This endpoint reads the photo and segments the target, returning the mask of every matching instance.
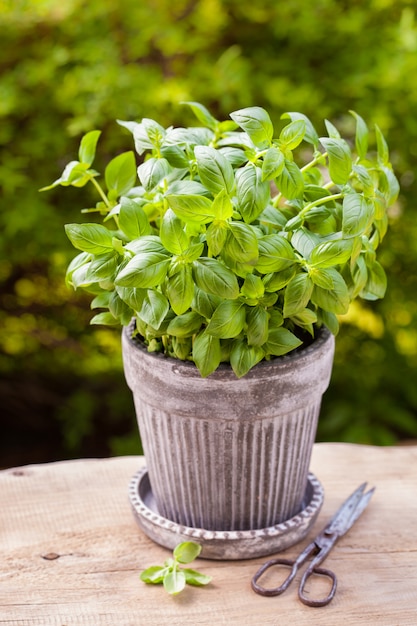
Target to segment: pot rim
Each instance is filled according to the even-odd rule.
[[[280,365],[287,367],[298,361],[307,359],[322,348],[335,337],[325,325],[316,328],[317,332],[315,336],[308,345],[302,345],[288,353],[281,356],[276,356],[268,360],[264,359],[258,363],[247,373],[240,380],[244,380],[262,373],[263,370]],[[173,367],[177,366],[183,368],[191,374],[192,372],[197,373],[201,379],[201,375],[194,362],[180,359],[169,356],[162,352],[149,352],[146,345],[139,335],[133,336],[133,333],[136,327],[136,321],[133,317],[131,322],[123,328],[123,333],[125,338],[132,347],[140,350],[143,354],[152,359],[157,359],[161,362],[164,361]],[[217,374],[224,376],[227,372],[231,373],[236,380],[239,380],[235,375],[229,363],[222,362],[213,373],[209,375],[206,379],[215,379]]]

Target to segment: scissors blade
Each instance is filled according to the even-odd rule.
[[[367,493],[364,493],[368,483],[363,483],[351,494],[341,506],[325,529],[326,534],[334,534],[338,536],[344,535],[353,525],[368,505],[369,501],[375,490],[375,488],[370,489]]]

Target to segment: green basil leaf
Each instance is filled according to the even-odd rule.
[[[273,328],[277,328],[283,325],[284,321],[283,315],[282,315],[281,311],[275,308],[268,310],[269,316],[269,329],[272,330]]]
[[[259,362],[264,358],[264,351],[259,346],[248,346],[246,342],[243,339],[234,341],[232,347],[230,354],[230,363],[235,375],[240,378],[244,376]]]
[[[220,220],[216,220],[211,223],[207,229],[206,234],[206,239],[210,254],[214,256],[218,256],[221,252],[223,248],[227,238],[228,232],[228,225],[226,221]]]
[[[267,311],[262,306],[257,306],[253,307],[248,307],[246,312],[247,330],[247,342],[249,346],[262,346],[268,339],[268,323],[269,317]]]
[[[373,237],[378,238],[378,244],[383,239],[387,232],[388,228],[388,215],[384,215],[382,219],[376,219],[374,223],[376,230],[373,235]]]
[[[333,313],[323,310],[320,311],[320,316],[323,323],[330,331],[333,335],[337,335],[339,331],[339,321],[337,316]]]
[[[230,114],[231,119],[235,122],[248,134],[255,145],[261,149],[269,147],[272,140],[274,129],[269,115],[262,107],[248,107],[234,112]]]
[[[287,218],[280,210],[269,204],[264,211],[260,214],[258,218],[260,223],[271,227],[278,230],[284,230],[285,226],[287,223]]]
[[[265,354],[273,356],[281,356],[293,350],[301,345],[302,343],[292,332],[285,328],[273,328],[269,331],[267,343],[263,346]]]
[[[356,178],[362,187],[364,195],[368,197],[372,197],[375,193],[373,180],[367,168],[361,165],[355,164],[352,170]]]
[[[160,233],[161,242],[168,251],[175,255],[179,255],[189,246],[189,239],[184,230],[182,221],[176,216],[172,209],[168,209],[165,213],[161,222]]]
[[[343,213],[342,232],[343,236],[347,238],[356,237],[366,232],[372,223],[374,215],[374,205],[371,199],[366,198],[364,195],[356,193],[347,193],[343,200]]]
[[[293,234],[291,239],[291,243],[295,250],[300,253],[303,258],[307,259],[310,257],[313,250],[315,248],[320,244],[321,240],[320,236],[315,233],[313,233],[306,228],[303,227],[296,230]]]
[[[261,278],[252,274],[248,274],[246,277],[241,289],[241,294],[245,297],[251,299],[256,299],[261,298],[264,294],[265,289],[264,284]]]
[[[195,153],[199,175],[202,183],[215,195],[224,190],[229,194],[233,193],[235,185],[234,174],[232,166],[225,156],[215,149],[208,146],[196,146],[194,151]]]
[[[309,274],[314,284],[324,289],[330,290],[337,289],[340,283],[343,279],[340,273],[334,268],[328,268],[326,269],[315,269]]]
[[[199,555],[201,553],[202,547],[201,545],[195,542],[191,541],[187,541],[181,543],[176,546],[173,552],[173,556],[179,563],[183,564],[187,564],[195,560]]]
[[[237,187],[236,191],[238,203],[238,209],[242,216],[243,220],[247,223],[251,223],[259,216],[269,203],[270,197],[270,189],[268,181],[262,181],[262,170],[255,166],[251,165],[240,169],[236,171],[236,183]]]
[[[163,179],[167,177],[171,170],[171,168],[167,160],[162,158],[158,159],[155,157],[151,157],[139,166],[137,170],[140,182],[147,191],[152,191],[155,187],[161,183]]]
[[[227,252],[224,248],[221,254],[221,258],[225,264],[236,276],[245,279],[248,273],[253,273],[254,269],[254,266],[248,263],[242,263],[235,260],[234,258],[227,254]]]
[[[367,154],[368,148],[368,143],[369,133],[368,128],[365,122],[361,116],[354,111],[352,109],[350,112],[356,120],[356,127],[355,144],[357,153],[360,159],[365,159]]]
[[[326,204],[326,206],[336,206],[334,201],[327,202],[326,199],[330,195],[330,191],[318,185],[312,184],[306,184],[304,188],[304,197],[307,202],[315,202],[316,200],[323,199],[323,204]]]
[[[377,148],[378,160],[381,164],[385,166],[389,166],[389,151],[387,143],[379,127],[375,123],[375,132],[377,144]]]
[[[204,331],[196,336],[194,340],[192,354],[193,359],[202,377],[206,377],[216,370],[220,363],[222,354],[219,338],[213,336]]]
[[[268,340],[263,347],[265,354],[273,356],[281,356],[290,352],[301,345],[302,341],[286,328],[272,328],[268,334]]]
[[[134,313],[134,311],[121,299],[115,290],[111,295],[109,301],[109,309],[111,313],[115,318],[119,320],[120,324],[124,325],[128,325],[132,318]]]
[[[187,265],[181,265],[178,272],[168,278],[166,286],[166,293],[172,308],[177,315],[180,315],[184,313],[190,308],[194,295],[194,282],[192,278],[191,267]]]
[[[326,128],[328,135],[330,138],[339,139],[341,138],[340,132],[338,130],[328,119],[324,120]]]
[[[65,225],[65,231],[73,246],[78,249],[93,254],[104,254],[112,250],[113,250],[112,232],[102,225],[93,223],[89,224],[69,224]]]
[[[144,570],[140,575],[140,580],[146,583],[151,584],[158,584],[163,582],[164,576],[169,572],[168,568],[161,566],[152,566]]]
[[[314,285],[307,273],[303,272],[298,274],[288,283],[285,291],[283,312],[284,318],[287,318],[296,315],[306,308],[310,300],[313,290]]]
[[[366,300],[375,300],[383,298],[385,294],[387,285],[387,280],[385,272],[381,264],[375,261],[373,263],[367,266],[368,274],[368,279],[366,285],[359,295]]]
[[[239,293],[239,285],[235,274],[218,260],[211,258],[203,257],[193,262],[193,275],[196,285],[208,293],[223,298],[234,299],[238,297]]]
[[[91,257],[90,253],[82,252],[72,259],[67,268],[66,272],[65,281],[68,286],[72,286],[72,276],[75,271],[80,268],[84,267],[85,274],[88,270],[88,267]]]
[[[318,286],[315,286],[311,298],[312,302],[319,307],[324,310],[338,315],[347,313],[350,302],[348,290],[345,282],[341,281],[334,290],[324,289]]]
[[[160,151],[161,157],[167,160],[170,165],[174,168],[181,169],[185,169],[189,167],[189,161],[183,150],[179,146],[175,145],[168,145],[162,147]]]
[[[285,159],[284,166],[281,172],[276,179],[276,185],[283,196],[288,199],[295,199],[303,197],[304,187],[304,179],[301,171],[295,162]]]
[[[99,138],[101,134],[101,131],[95,130],[89,132],[84,135],[82,139],[79,147],[78,156],[80,162],[91,166],[94,160],[96,151],[96,146]]]
[[[119,256],[115,251],[109,252],[103,255],[99,255],[94,258],[89,265],[86,277],[87,281],[92,282],[97,282],[104,279],[113,279],[119,265]]]
[[[194,288],[194,296],[193,300],[191,304],[192,309],[196,311],[206,319],[210,319],[218,305],[222,302],[220,297],[209,294],[205,291],[196,286]]]
[[[125,123],[119,121],[118,123],[123,126],[129,129],[133,134],[136,152],[141,156],[146,150],[150,150],[154,148],[154,144],[149,137],[144,123],[135,123],[133,127],[130,122],[123,122]]]
[[[262,237],[258,242],[259,256],[256,266],[257,271],[263,274],[266,274],[272,272],[278,272],[287,268],[293,264],[296,260],[294,251],[291,245],[285,238],[278,234],[273,234]]]
[[[147,135],[152,143],[152,144],[156,149],[160,148],[166,136],[166,132],[164,128],[158,123],[156,121],[149,118],[143,118],[142,123],[146,130]]]
[[[207,327],[207,332],[212,335],[219,338],[233,338],[238,336],[243,329],[245,322],[245,305],[237,300],[223,300],[216,309]]]
[[[212,130],[216,130],[219,122],[213,117],[205,106],[197,102],[188,101],[184,102],[181,102],[181,104],[185,104],[189,106],[199,121],[205,126],[206,126]]]
[[[232,217],[233,213],[233,205],[231,200],[226,190],[222,190],[214,199],[212,207],[216,219],[221,220],[226,220]]]
[[[315,286],[313,291],[312,300],[315,304],[323,309],[336,314],[341,314],[346,313],[350,303],[350,298],[347,286],[343,278],[339,272],[330,270],[325,270],[329,278],[331,275],[332,286],[330,287]]]
[[[155,252],[161,254],[168,256],[168,251],[164,247],[159,236],[153,235],[146,235],[148,236],[143,236],[126,244],[125,248],[134,254]]]
[[[357,257],[357,258],[353,267],[351,265],[351,277],[354,285],[350,285],[350,296],[351,300],[357,297],[364,288],[368,280],[368,272],[363,254]]]
[[[184,313],[173,318],[169,324],[167,330],[167,334],[183,338],[190,337],[199,331],[205,320],[201,315],[194,311],[189,311],[191,312]]]
[[[144,252],[133,257],[117,276],[115,284],[126,287],[135,287],[144,288],[153,287],[161,284],[166,276],[171,259],[164,254],[153,252]]]
[[[284,269],[284,270],[266,275],[264,279],[265,290],[268,292],[276,292],[285,287],[292,279],[296,273],[296,265]]]
[[[352,169],[352,160],[350,148],[346,141],[343,139],[321,137],[320,141],[324,147],[328,154],[329,166],[329,173],[333,182],[339,185],[343,185],[348,182]]]
[[[76,289],[80,287],[86,287],[92,283],[87,278],[87,274],[89,267],[89,263],[80,266],[76,268],[72,271],[70,275],[67,274],[66,281],[67,285]]]
[[[381,192],[383,193],[387,206],[392,205],[396,200],[400,191],[400,187],[397,179],[394,173],[390,167],[386,166],[382,166],[379,171]]]
[[[230,147],[226,146],[226,147],[219,148],[219,152],[225,156],[232,166],[237,168],[247,163],[247,157],[245,153],[242,149],[238,148]]]
[[[259,305],[260,305],[266,308],[272,307],[276,302],[278,299],[278,294],[272,293],[266,293],[263,297],[259,299]]]
[[[86,163],[81,163],[78,161],[72,161],[67,164],[60,178],[54,181],[51,185],[41,188],[40,191],[44,191],[49,190],[59,185],[81,187],[85,185],[93,176],[97,174],[94,170],[89,170],[89,165]]]
[[[166,591],[171,595],[176,595],[182,591],[185,587],[186,583],[186,579],[185,575],[183,571],[175,569],[166,574],[163,580],[163,584]]]
[[[136,312],[140,311],[145,297],[147,294],[147,290],[140,288],[133,288],[116,286],[116,290],[122,300],[123,300]]]
[[[147,160],[138,167],[137,172],[141,183],[146,191],[152,191],[156,186],[160,184],[163,179],[167,177],[171,170],[171,168],[167,160],[163,158],[156,158],[152,157]]]
[[[319,142],[319,138],[317,133],[313,125],[307,116],[301,113],[297,112],[285,112],[281,117],[281,119],[290,119],[293,121],[304,120],[306,132],[305,130],[304,140],[312,144],[316,149]]]
[[[134,153],[130,151],[121,154],[112,159],[108,164],[105,170],[105,180],[109,192],[114,191],[119,196],[127,194],[132,189],[136,183],[136,163]]]
[[[120,324],[119,320],[114,317],[110,312],[103,312],[94,316],[90,321],[90,325],[104,325],[113,326],[118,325]]]
[[[304,119],[299,119],[291,122],[283,128],[280,134],[279,139],[280,144],[284,146],[284,148],[290,150],[294,150],[301,142],[303,140],[306,133],[306,123]]]
[[[321,243],[312,250],[310,258],[310,262],[311,266],[322,269],[344,264],[349,260],[353,247],[353,243],[352,239],[339,239],[337,240],[329,241]]]
[[[169,181],[168,192],[166,195],[201,196],[199,195],[205,196],[210,195],[208,191],[200,182],[193,180],[172,180],[174,181]]]
[[[303,326],[307,326],[311,328],[312,325],[317,322],[317,315],[312,309],[306,308],[301,311],[296,315],[292,316],[291,319],[296,325]]]
[[[91,179],[93,177],[99,174],[93,170],[89,169],[87,164],[79,163],[75,162],[73,166],[68,165],[64,170],[60,183],[61,185],[66,186],[82,187],[86,185]]]
[[[155,148],[159,148],[165,136],[165,129],[155,121],[147,118],[143,118],[141,123],[117,120],[117,123],[130,131],[133,135],[135,143],[135,148],[138,154],[141,155],[147,150]]]
[[[184,360],[189,360],[192,350],[192,337],[187,337],[185,338],[172,336],[171,343],[173,351],[174,356],[179,359]]]
[[[169,304],[167,299],[163,294],[156,290],[148,289],[142,303],[142,306],[139,313],[140,318],[155,329],[158,330],[169,310]]]
[[[225,252],[229,255],[236,261],[240,263],[248,263],[252,265],[255,265],[258,259],[258,238],[254,229],[248,224],[241,222],[229,222],[227,237],[224,247]]]
[[[187,584],[194,586],[204,586],[210,583],[212,579],[212,577],[201,573],[192,569],[184,568],[183,571],[186,577]]]
[[[103,292],[99,294],[91,301],[90,307],[91,309],[102,308],[108,308],[111,294],[110,292]]]
[[[268,181],[273,179],[280,175],[284,167],[285,161],[284,155],[279,149],[275,147],[270,147],[266,152],[263,158],[262,169],[262,181]]]
[[[151,228],[146,214],[142,207],[135,201],[126,197],[122,197],[120,202],[119,221],[119,226],[124,233],[131,239],[136,239],[143,236],[151,234]]]
[[[195,127],[182,128],[180,127],[172,128],[172,127],[167,130],[166,139],[166,143],[184,146],[188,149],[198,145],[208,145],[214,140],[214,132],[207,128]]]
[[[202,242],[193,244],[184,250],[181,255],[181,259],[186,263],[191,263],[201,257],[204,249],[204,243]]]
[[[212,201],[206,197],[201,195],[196,195],[168,194],[166,197],[169,205],[177,216],[185,222],[194,222],[202,224],[212,222],[215,216]]]

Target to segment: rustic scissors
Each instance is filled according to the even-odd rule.
[[[257,571],[252,580],[252,587],[254,591],[263,596],[278,596],[286,590],[295,577],[299,568],[312,556],[314,557],[302,576],[298,591],[299,600],[308,606],[319,607],[327,605],[333,598],[335,594],[337,583],[336,575],[331,570],[317,567],[327,556],[339,538],[349,530],[365,509],[375,489],[371,489],[365,494],[367,483],[363,483],[342,505],[326,527],[320,533],[303,551],[295,560],[291,560],[280,558],[269,560]],[[306,596],[305,591],[306,581],[314,575],[320,575],[330,579],[332,586],[327,596],[321,599],[311,599]],[[270,568],[277,565],[283,565],[291,567],[290,573],[281,585],[275,588],[266,588],[258,584],[259,578]]]

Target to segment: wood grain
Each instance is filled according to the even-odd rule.
[[[129,457],[100,460],[81,460],[29,466],[0,472],[1,513],[0,520],[0,626],[86,626],[245,625],[356,626],[362,624],[396,626],[417,625],[417,446],[381,448],[343,444],[315,444],[311,468],[325,488],[325,503],[309,538],[319,531],[346,497],[364,480],[377,488],[369,507],[348,534],[338,542],[324,565],[335,571],[339,582],[335,598],[328,607],[308,608],[298,601],[294,585],[281,597],[262,598],[250,589],[251,577],[265,559],[235,562],[199,561],[197,569],[214,577],[207,588],[188,588],[178,597],[169,597],[160,586],[147,586],[139,580],[139,572],[151,564],[160,564],[169,556],[168,551],[150,541],[134,523],[127,496],[128,480],[144,462],[143,458]],[[285,552],[285,556],[295,556],[307,540]]]

